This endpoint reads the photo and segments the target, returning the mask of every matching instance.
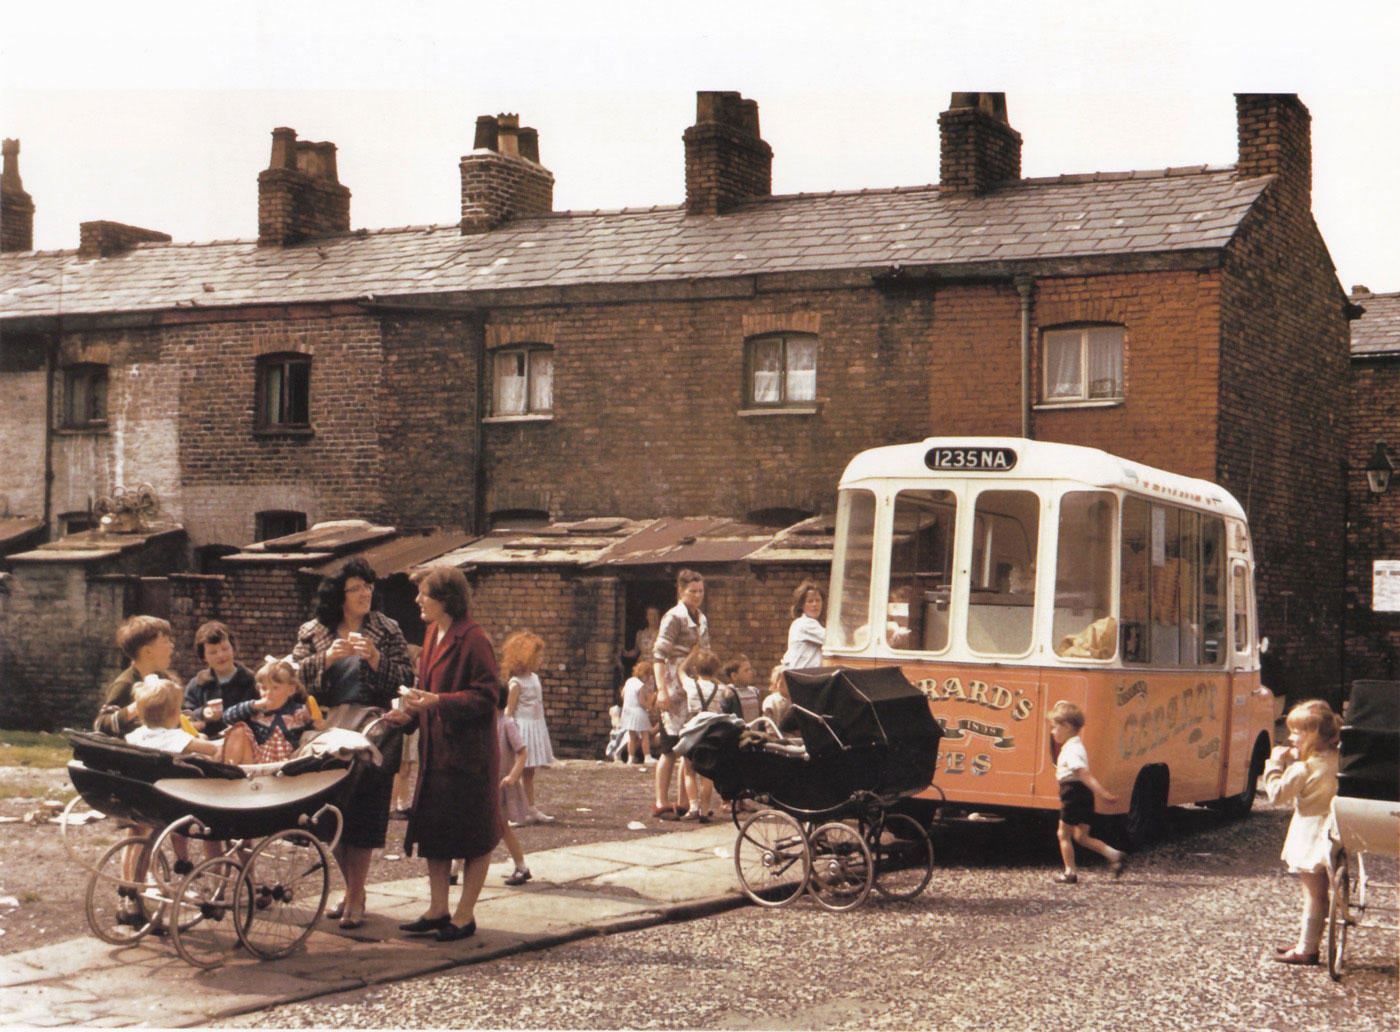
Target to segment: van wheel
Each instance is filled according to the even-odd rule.
[[[1148,766],[1140,771],[1135,782],[1128,811],[1125,816],[1123,828],[1127,845],[1134,851],[1141,850],[1160,837],[1165,825],[1167,802],[1168,774],[1166,768],[1161,766]]]
[[[1237,818],[1247,816],[1251,811],[1257,791],[1258,780],[1262,776],[1269,754],[1269,743],[1261,736],[1256,742],[1251,758],[1245,786],[1240,793],[1220,799],[1213,804],[1218,810],[1227,816]]]

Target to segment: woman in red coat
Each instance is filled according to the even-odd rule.
[[[493,647],[483,629],[467,615],[471,591],[460,569],[435,566],[415,578],[418,588],[417,602],[427,629],[418,667],[417,689],[401,690],[406,712],[397,722],[416,722],[420,730],[418,778],[412,813],[405,836],[405,852],[411,854],[415,846],[428,865],[431,901],[424,916],[399,928],[413,935],[435,933],[441,942],[465,938],[475,933],[474,908],[503,828],[499,807],[498,753],[494,723],[501,692]],[[449,911],[449,874],[454,859],[466,860],[461,896],[454,913]]]

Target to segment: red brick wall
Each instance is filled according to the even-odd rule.
[[[193,650],[193,637],[200,624],[213,619],[226,623],[235,638],[238,661],[255,670],[266,655],[286,656],[295,645],[297,628],[311,616],[316,578],[298,574],[295,564],[269,566],[237,563],[227,565],[223,574],[212,576],[177,574],[171,576],[171,621],[177,647],[173,666],[187,679],[203,666]]]
[[[813,512],[832,508],[836,483],[847,461],[863,448],[925,437],[933,308],[929,299],[891,299],[865,289],[857,292],[818,291],[753,300],[671,301],[532,309],[492,314],[492,323],[528,322],[553,324],[555,345],[554,414],[549,422],[491,423],[484,428],[488,511],[520,507],[519,498],[532,498],[558,519],[610,514],[641,518],[663,515],[739,514],[782,505]],[[744,317],[769,312],[799,312],[819,318],[817,414],[744,416]]]
[[[1346,682],[1361,678],[1400,679],[1400,613],[1372,611],[1372,572],[1374,559],[1400,560],[1400,477],[1394,477],[1387,493],[1374,500],[1367,490],[1364,476],[1360,471],[1372,457],[1377,439],[1388,442],[1392,458],[1400,462],[1400,355],[1352,361],[1350,378],[1351,422],[1347,461],[1353,470],[1347,482],[1350,494],[1345,661]]]
[[[534,163],[513,155],[475,152],[460,159],[462,230],[465,234],[486,231],[513,217],[546,214],[552,210],[554,177],[549,171]]]
[[[1221,281],[1221,326],[1217,480],[1233,492],[1246,508],[1254,535],[1261,632],[1275,643],[1284,681],[1283,690],[1290,698],[1321,696],[1338,702],[1338,639],[1342,600],[1342,466],[1348,444],[1346,419],[1349,333],[1343,310],[1345,300],[1321,238],[1309,216],[1293,207],[1297,192],[1269,187],[1230,245]]]

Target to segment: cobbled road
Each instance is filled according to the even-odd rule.
[[[1321,968],[1290,968],[1268,959],[1273,945],[1293,941],[1299,906],[1299,889],[1277,859],[1289,813],[1260,803],[1248,821],[1229,822],[1201,809],[1174,810],[1168,840],[1133,857],[1122,879],[1114,882],[1096,857],[1083,866],[1079,886],[1054,885],[1056,854],[1050,825],[1033,821],[951,829],[938,834],[939,862],[927,892],[908,904],[871,901],[848,913],[828,914],[806,898],[782,910],[745,907],[720,915],[605,937],[247,1016],[234,1023],[245,1027],[653,1029],[975,1029],[1059,1032],[1079,1030],[1243,1030],[1384,1032],[1397,1027],[1397,935],[1392,931],[1361,929],[1348,946],[1349,972],[1339,985]],[[1378,874],[1394,883],[1396,865],[1389,861]]]

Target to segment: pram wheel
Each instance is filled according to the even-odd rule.
[[[857,830],[850,825],[839,822],[831,822],[816,829],[810,836],[811,866],[808,889],[822,907],[835,911],[843,911],[856,907],[867,898],[873,881],[874,865],[870,850]]]
[[[92,861],[100,856],[116,821],[89,806],[82,796],[78,795],[68,802],[58,820],[63,845],[68,856],[72,861],[90,873],[96,870]]]
[[[931,881],[934,858],[932,842],[922,826],[912,818],[903,814],[882,813],[870,824],[865,836],[874,860],[874,888],[885,898],[895,900],[909,900],[918,896]]]
[[[149,934],[160,917],[165,901],[156,885],[166,879],[161,875],[150,872],[152,838],[134,835],[109,847],[93,869],[85,894],[85,913],[90,929],[99,939],[116,946],[132,945]],[[128,850],[135,850],[133,880],[126,880],[124,869]]]
[[[1327,927],[1327,965],[1330,977],[1335,981],[1340,981],[1344,972],[1344,955],[1350,918],[1350,879],[1346,852],[1342,852],[1337,857],[1332,880]]]
[[[329,857],[323,845],[314,835],[299,829],[289,829],[272,835],[258,843],[244,864],[233,903],[236,930],[244,945],[258,958],[270,960],[287,956],[307,937],[323,911],[329,887]]]
[[[240,881],[241,867],[232,857],[218,857],[205,860],[179,882],[172,906],[173,916],[171,936],[175,949],[184,960],[197,967],[210,968],[220,965],[228,953],[238,946],[240,938],[236,925],[234,900],[236,891],[248,891]],[[252,905],[242,907],[244,914],[252,912]]]
[[[759,811],[746,818],[740,827],[735,849],[735,867],[743,890],[752,901],[761,906],[774,907],[785,905],[801,894],[807,882],[810,868],[810,852],[802,828],[793,817],[780,811],[768,809]]]

